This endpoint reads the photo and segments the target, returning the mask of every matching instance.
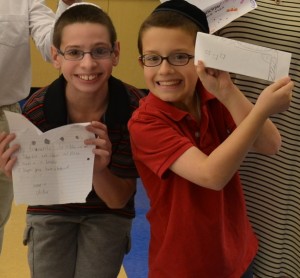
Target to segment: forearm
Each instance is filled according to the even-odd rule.
[[[113,208],[123,208],[127,203],[134,193],[136,189],[136,179],[127,179],[121,178],[115,175],[114,175],[107,167],[100,171],[94,170],[93,179],[93,184],[95,191],[100,198],[106,203],[108,207]]]
[[[59,18],[62,13],[71,5],[78,2],[83,2],[80,0],[59,0],[58,5],[56,12],[56,19]]]
[[[78,0],[62,0],[62,2],[63,2],[67,5],[71,5],[76,2],[82,2]]]
[[[205,155],[202,151],[195,147],[190,148],[184,153],[171,165],[170,169],[177,174],[182,177],[200,186],[216,190],[220,190],[224,188],[232,177],[238,170],[242,162],[252,146],[261,130],[265,122],[266,116],[262,116],[260,112],[253,108],[239,125],[227,139],[223,142],[212,152],[208,155]]]
[[[60,4],[64,4],[68,6],[73,5],[71,4],[82,2],[82,0],[60,0],[59,3]]]
[[[266,119],[261,129],[261,130],[253,144],[253,151],[265,154],[271,155],[277,153],[281,145],[281,137],[279,132],[275,126],[270,119]],[[231,96],[225,101],[223,103],[229,111],[233,118],[237,126],[244,120],[253,108],[254,106],[244,95],[236,86],[231,90],[235,91],[229,95]]]
[[[264,125],[265,118],[260,116],[259,114],[252,110],[227,139],[208,156],[200,162],[201,167],[198,173],[205,173],[201,178],[197,184],[201,185],[205,184],[205,186],[216,190],[220,190],[224,188],[232,177],[238,170],[241,164],[249,151],[256,140]]]
[[[253,146],[262,153],[272,154],[277,152],[281,142],[280,135],[274,125],[270,121],[268,116],[285,111],[289,106],[292,94],[292,90],[294,85],[289,77],[285,77],[276,81],[263,90],[254,105],[248,100],[232,82],[228,73],[211,69],[205,69],[204,64],[199,60],[196,70],[203,85],[208,91],[213,93],[218,99],[229,111],[238,127],[210,154],[206,155],[200,150],[195,147],[192,147],[179,157],[171,166],[171,170],[182,177],[200,186],[216,190],[221,190],[229,181],[239,168],[246,155]]]

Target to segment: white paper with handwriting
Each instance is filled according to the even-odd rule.
[[[210,31],[211,34],[215,32],[231,22],[237,18],[249,12],[257,7],[256,0],[221,0],[223,1],[217,0],[188,0],[186,1],[196,6],[202,10],[206,15]],[[159,2],[165,2],[170,0],[162,0]]]
[[[92,188],[92,180],[94,157],[92,150],[95,146],[86,146],[83,141],[88,138],[92,138],[95,136],[84,128],[88,123],[78,124],[72,124],[53,129],[43,133],[21,114],[5,111],[5,115],[8,121],[10,132],[16,133],[16,138],[13,142],[21,145],[20,151],[16,153],[17,157],[17,162],[13,169],[13,178],[14,198],[16,204],[41,205],[72,203],[85,202],[86,197]]]
[[[273,82],[281,78],[289,75],[289,71],[291,59],[291,53],[281,51],[238,41],[213,35],[206,34],[199,32],[197,35],[195,50],[195,65],[199,59],[204,62],[206,67],[227,71],[233,73],[240,74]]]

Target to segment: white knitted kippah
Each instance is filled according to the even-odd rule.
[[[79,3],[74,3],[67,8],[68,9],[69,9],[75,6],[82,5],[91,5],[96,7],[102,10],[103,9],[99,6],[95,4],[87,2],[77,2]]]

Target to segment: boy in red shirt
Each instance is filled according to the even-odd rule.
[[[141,101],[140,106],[129,121],[132,149],[136,165],[150,200],[150,210],[147,215],[150,224],[151,234],[149,254],[149,277],[157,278],[162,277],[188,277],[229,278],[252,277],[251,263],[257,251],[257,241],[247,216],[241,183],[237,171],[249,149],[264,154],[275,154],[279,149],[281,142],[280,134],[268,117],[272,114],[286,110],[289,106],[293,85],[288,76],[267,87],[261,94],[254,106],[232,82],[229,73],[207,68],[200,60],[194,67],[193,57],[196,35],[198,31],[209,32],[206,16],[201,10],[185,1],[166,1],[157,7],[141,26],[139,34],[138,45],[146,83],[150,91],[149,95]]]

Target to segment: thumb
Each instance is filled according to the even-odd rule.
[[[287,77],[284,77],[278,80],[269,86],[269,89],[273,91],[276,91],[286,85],[291,81],[291,78],[289,76],[285,76]]]

